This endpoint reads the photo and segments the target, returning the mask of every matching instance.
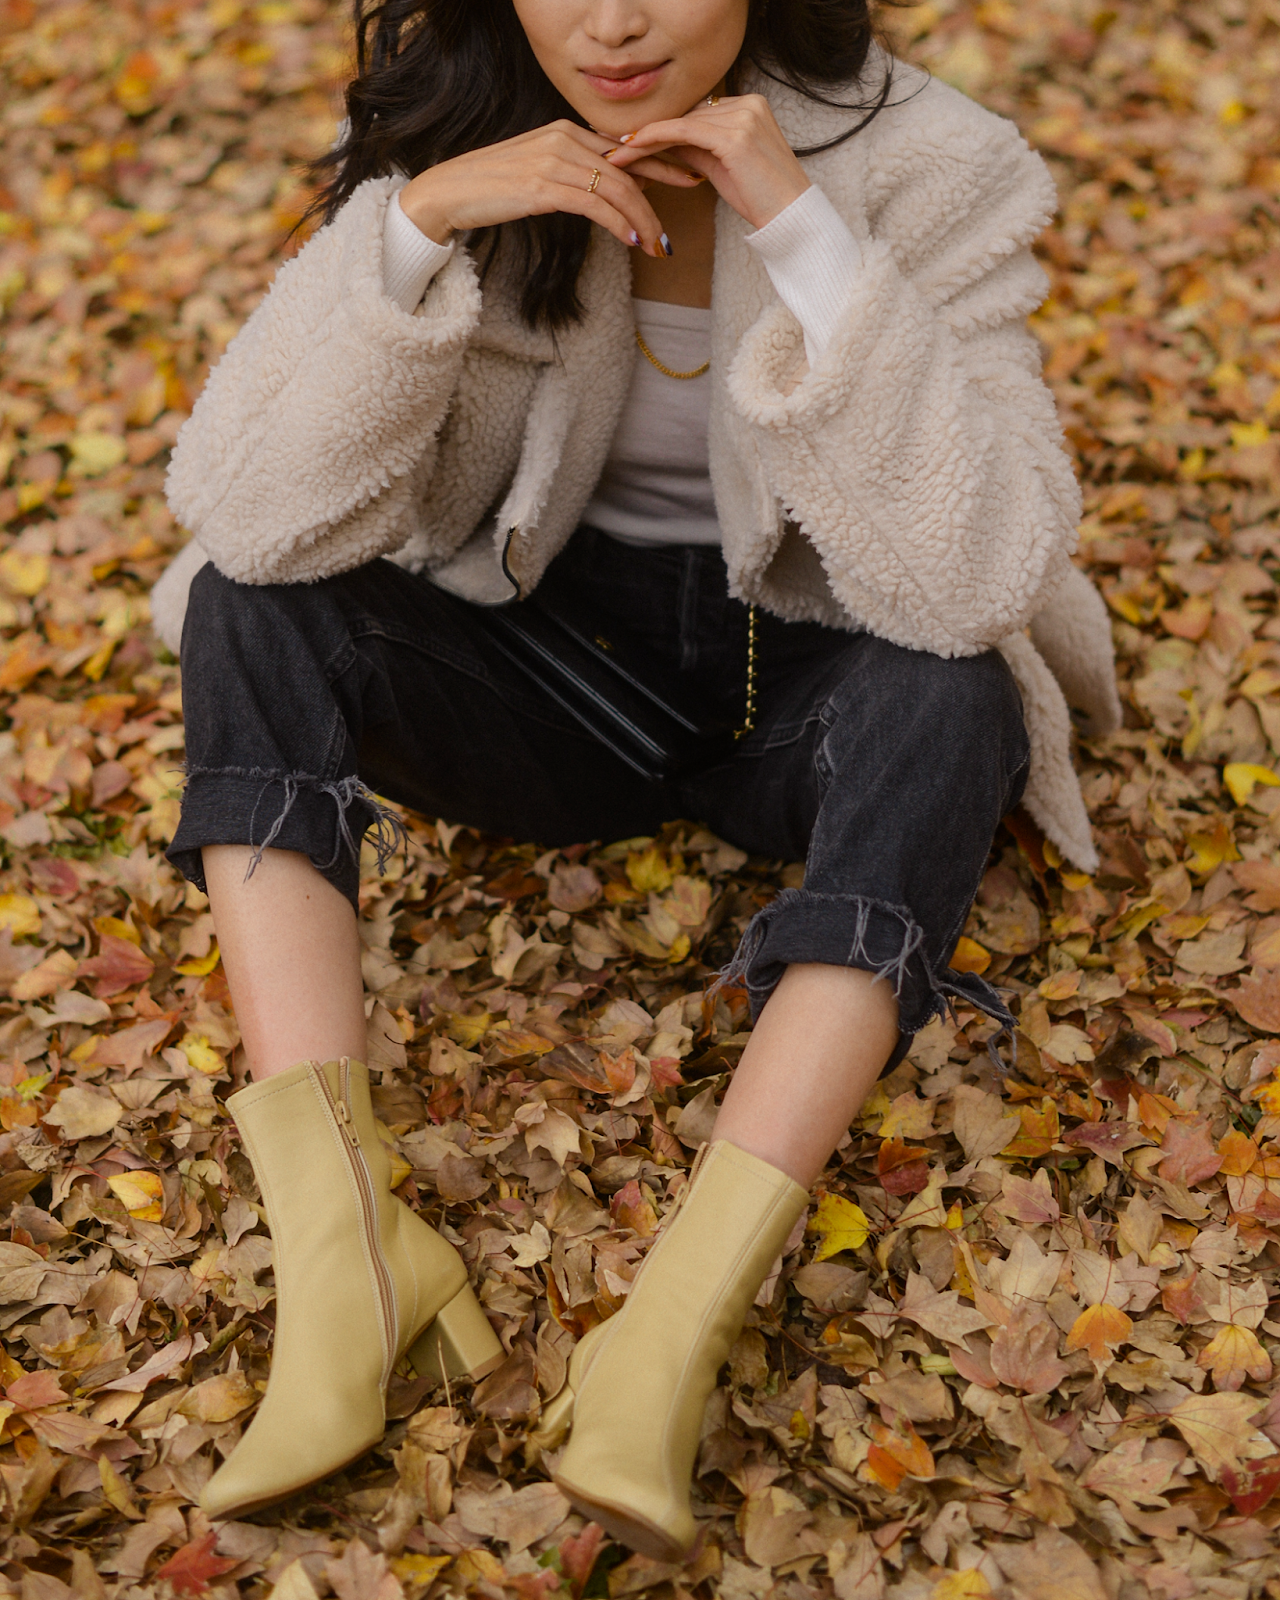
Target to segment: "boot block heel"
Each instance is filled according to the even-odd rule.
[[[477,1381],[496,1368],[504,1358],[505,1353],[471,1288],[466,1286],[442,1308],[408,1351],[408,1359],[420,1376],[433,1379],[437,1383],[465,1378]]]

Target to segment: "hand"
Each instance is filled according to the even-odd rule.
[[[584,216],[604,226],[623,243],[656,255],[663,228],[643,192],[647,180],[690,187],[703,180],[668,161],[642,154],[623,170],[611,166],[605,156],[616,147],[613,140],[564,119],[511,139],[474,150],[426,169],[400,190],[400,206],[420,230],[437,243],[446,244],[454,231],[492,226],[531,216],[560,212]],[[600,179],[591,193],[592,173],[598,169]]]
[[[702,104],[683,117],[653,123],[623,137],[618,148],[607,155],[610,166],[635,170],[662,152],[681,165],[704,175],[728,204],[756,229],[762,228],[812,185],[784,136],[767,101],[760,95],[721,98],[716,105]]]

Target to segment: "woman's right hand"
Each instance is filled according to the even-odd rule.
[[[446,244],[454,232],[493,226],[531,216],[560,212],[584,216],[610,230],[622,243],[644,249],[650,255],[661,256],[662,225],[643,194],[645,180],[693,188],[702,177],[657,156],[645,159],[622,171],[605,159],[617,142],[564,119],[515,137],[471,151],[426,169],[400,190],[400,205],[411,221],[435,243]],[[591,193],[592,174],[597,170],[600,178]]]

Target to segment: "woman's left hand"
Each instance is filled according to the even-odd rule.
[[[726,202],[756,229],[762,228],[810,187],[810,181],[779,127],[767,101],[759,95],[720,98],[715,105],[703,103],[683,117],[655,122],[627,136],[608,157],[610,164],[623,168],[661,151],[707,178]]]

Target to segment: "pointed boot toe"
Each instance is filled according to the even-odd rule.
[[[237,1093],[229,1102],[260,1187],[273,1241],[277,1312],[268,1390],[240,1443],[205,1487],[200,1506],[212,1521],[245,1514],[296,1492],[356,1459],[377,1442],[385,1428],[385,1394],[392,1372],[406,1353],[436,1379],[474,1376],[500,1362],[503,1352],[467,1282],[465,1266],[454,1248],[391,1193],[388,1153],[377,1135],[365,1067],[346,1058],[321,1064],[308,1061]]]

